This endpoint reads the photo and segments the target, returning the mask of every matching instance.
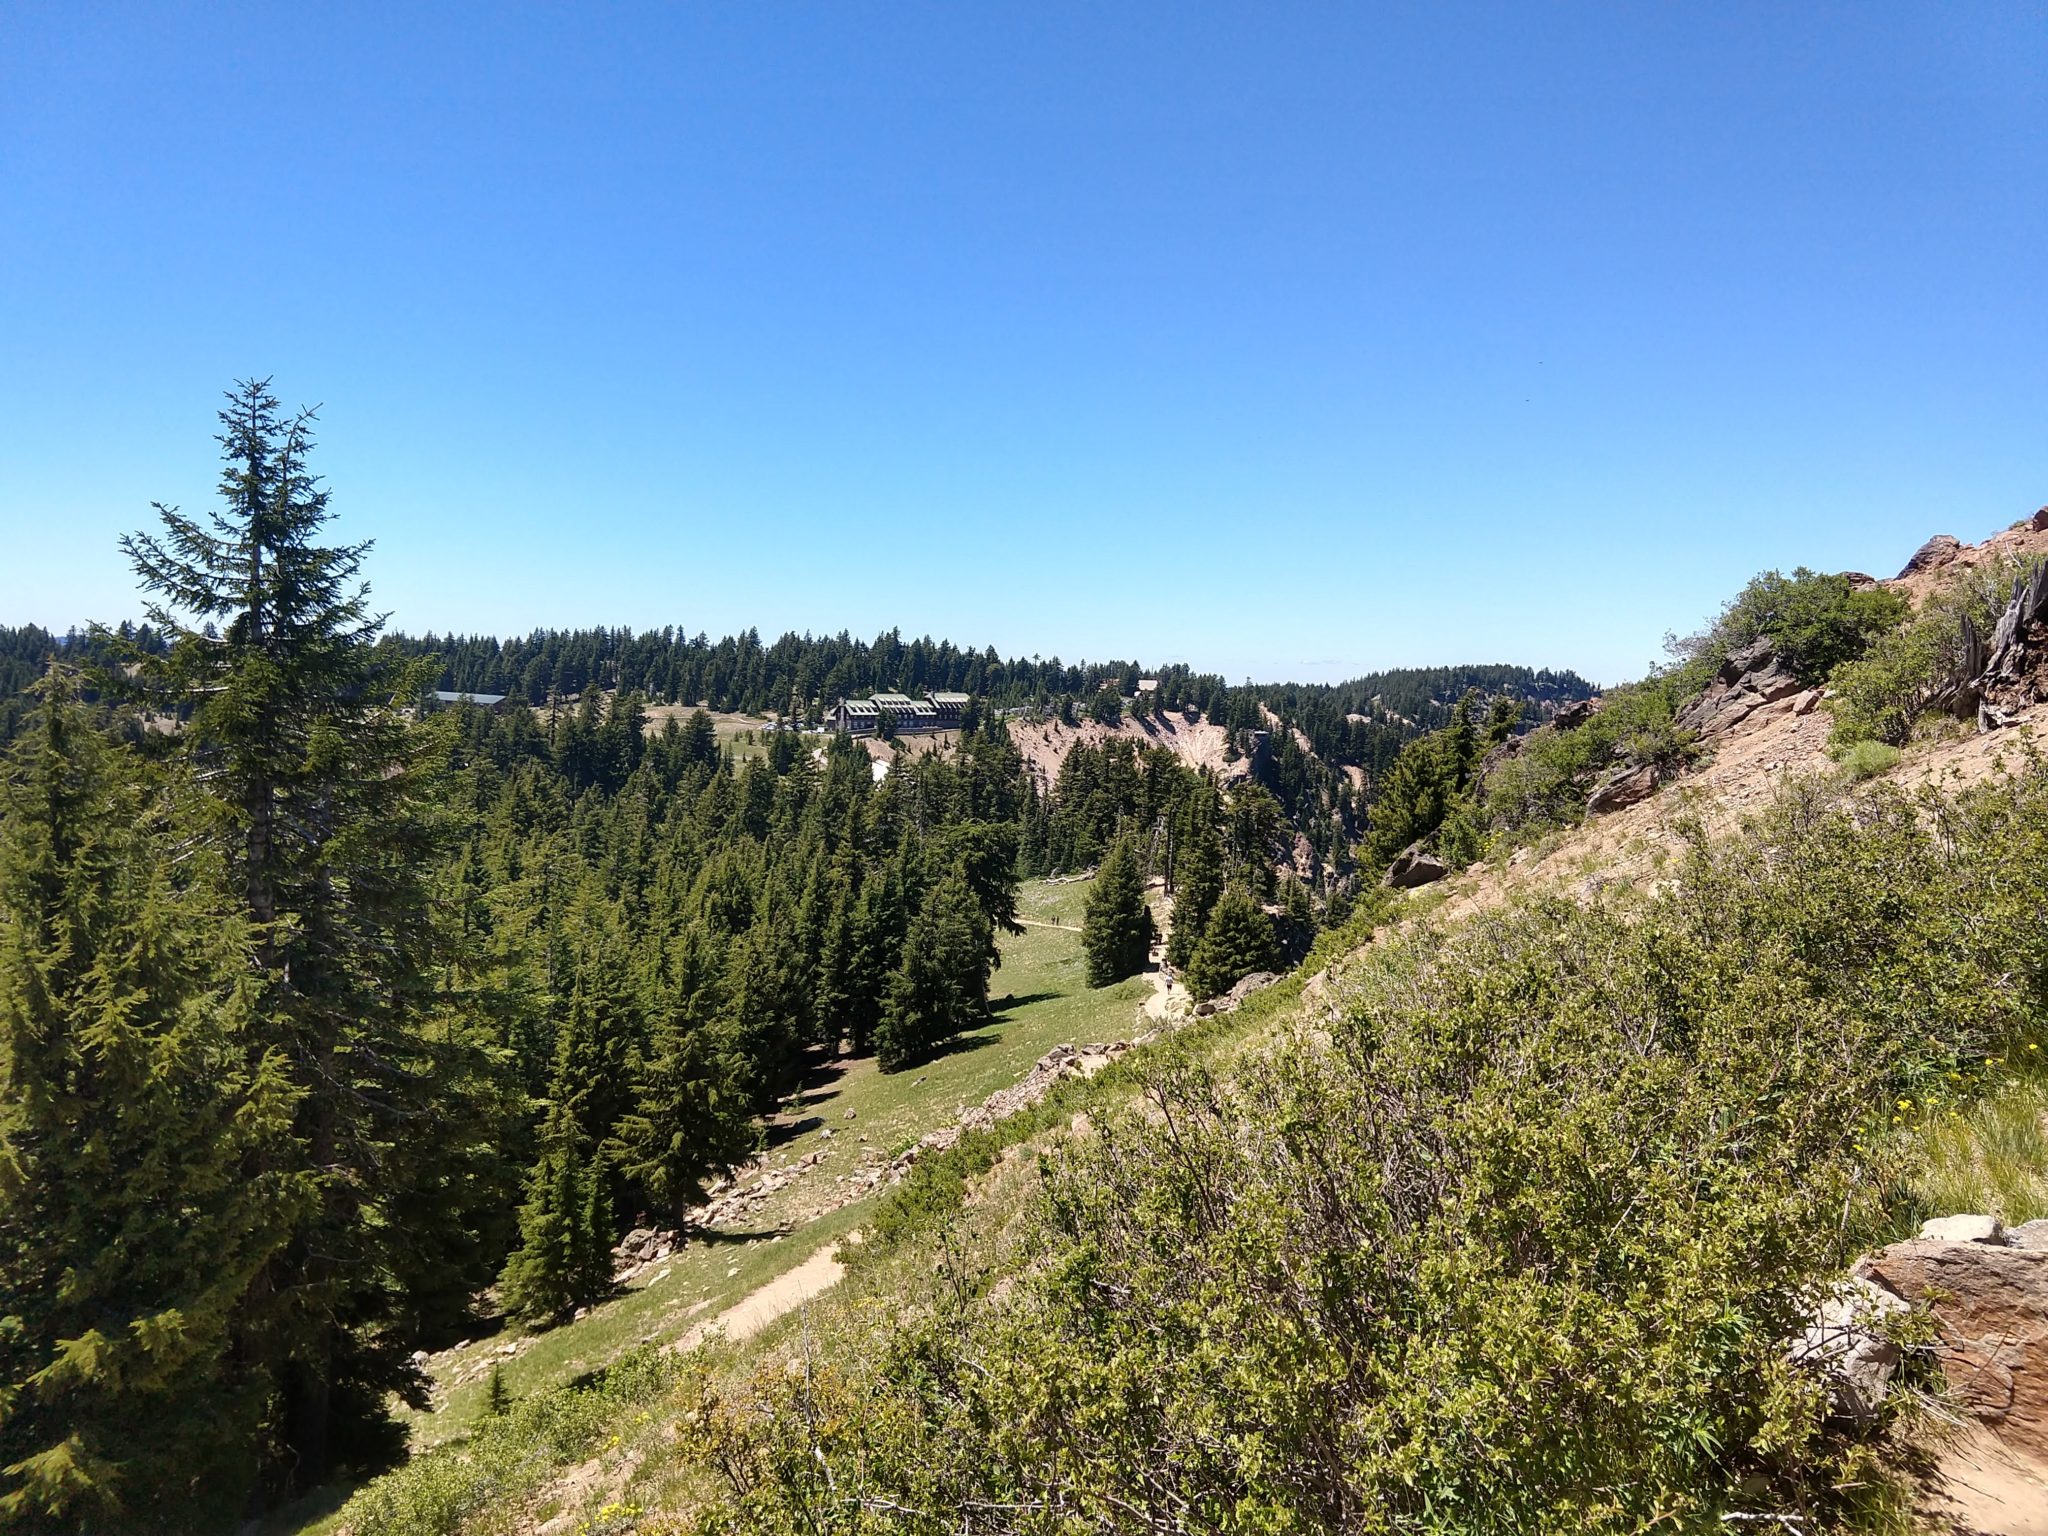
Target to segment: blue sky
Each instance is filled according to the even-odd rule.
[[[1235,677],[1328,679],[1383,665],[1501,659],[1629,677],[1762,566],[1892,570],[1930,532],[1980,537],[2048,500],[2048,6],[755,3],[560,7],[35,5],[0,11],[0,621],[64,625],[135,610],[116,540],[158,500],[204,507],[214,478],[211,410],[233,377],[267,373],[288,402],[324,405],[321,454],[344,536],[375,538],[375,596],[403,628],[513,632],[550,624],[923,632],[1020,654],[1184,660]]]

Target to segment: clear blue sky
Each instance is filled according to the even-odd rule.
[[[1333,678],[1380,665],[1504,659],[1627,677],[1761,566],[1892,569],[1930,532],[1977,538],[2048,501],[2048,7],[2033,5],[1568,5],[753,3],[641,6],[37,6],[0,7],[0,621],[61,625],[135,611],[116,540],[159,499],[199,509],[211,498],[216,395],[237,375],[270,374],[287,402],[324,404],[321,459],[346,536],[373,537],[376,599],[408,630],[594,625],[925,632],[1022,654],[1184,660],[1234,676]]]

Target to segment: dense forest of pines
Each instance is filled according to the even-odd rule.
[[[310,426],[253,384],[229,396],[219,508],[206,520],[159,507],[160,527],[124,541],[145,597],[147,623],[59,638],[34,628],[0,632],[7,751],[0,812],[0,1515],[18,1529],[202,1526],[399,1452],[387,1404],[424,1391],[412,1352],[459,1338],[489,1305],[545,1325],[609,1289],[613,1241],[632,1222],[683,1223],[711,1180],[753,1153],[763,1118],[820,1057],[852,1051],[904,1068],[985,1020],[1020,877],[1108,864],[1090,971],[1100,984],[1142,968],[1153,930],[1142,882],[1165,881],[1176,962],[1205,994],[1305,946],[1319,920],[1342,915],[1353,806],[1348,781],[1279,731],[1258,775],[1225,788],[1134,731],[1072,749],[1051,785],[1033,777],[998,710],[985,707],[951,752],[902,753],[879,780],[866,749],[844,737],[765,731],[763,754],[738,762],[704,710],[646,729],[646,692],[750,705],[853,687],[967,685],[1013,699],[1094,685],[1092,671],[1008,664],[937,645],[685,641],[587,633],[537,636],[530,645],[392,641],[367,607],[362,547],[326,543],[327,493],[309,470]],[[542,675],[552,710],[419,709],[435,685],[533,692]],[[1269,725],[1244,689],[1201,698],[1249,731]],[[1211,682],[1167,669],[1158,706],[1184,709]],[[1323,855],[1311,888],[1296,876],[1297,834]]]

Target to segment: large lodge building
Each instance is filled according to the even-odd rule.
[[[834,729],[858,736],[876,735],[885,711],[898,734],[919,734],[958,729],[971,695],[958,692],[929,692],[919,699],[898,693],[878,693],[867,699],[842,699],[831,711],[828,718]]]

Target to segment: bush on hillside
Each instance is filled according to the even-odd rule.
[[[1819,574],[1801,566],[1788,577],[1773,569],[1753,578],[1710,625],[1692,637],[1668,639],[1667,646],[1683,662],[1696,691],[1730,653],[1758,639],[1767,638],[1801,683],[1810,686],[1824,682],[1836,666],[1860,656],[1876,638],[1896,628],[1911,610],[1906,599],[1884,588],[1852,586],[1845,574]]]
[[[1944,808],[1879,788],[1850,804],[1802,793],[1728,845],[1694,847],[1674,888],[1637,905],[1552,903],[1367,951],[1338,1019],[1280,1043],[1228,1082],[1187,1066],[1154,1076],[1143,1114],[1103,1125],[1048,1158],[1042,1207],[1020,1232],[1005,1215],[977,1251],[960,1232],[874,1281],[889,1302],[806,1356],[700,1402],[694,1455],[720,1499],[702,1529],[789,1532],[844,1528],[850,1516],[902,1531],[1554,1532],[1728,1529],[1743,1520],[1821,1530],[1867,1517],[1887,1486],[1878,1455],[1829,1419],[1823,1385],[1784,1361],[1814,1290],[1884,1227],[1902,1156],[1889,1128],[1898,1099],[1924,1103],[2048,1009],[2048,780],[2039,775]]]
[[[1965,620],[1987,635],[2009,600],[2014,580],[2028,573],[2033,563],[2006,559],[1959,571],[1948,583],[1927,598],[1911,621],[1878,638],[1862,657],[1838,668],[1831,678],[1831,696],[1826,703],[1834,718],[1833,740],[1839,748],[1867,739],[1899,747],[1909,741],[1939,689],[1954,678],[1963,664]]]
[[[1900,761],[1902,755],[1898,749],[1874,740],[1858,741],[1839,753],[1838,758],[1844,774],[1852,782],[1858,782],[1872,778],[1888,771]]]
[[[1481,786],[1478,818],[1490,837],[1514,842],[1549,828],[1573,825],[1583,818],[1588,790],[1601,772],[1613,767],[1655,767],[1661,773],[1676,773],[1699,755],[1692,737],[1674,723],[1675,709],[1684,696],[1683,684],[1674,673],[1608,691],[1601,709],[1572,731],[1539,730],[1526,737],[1519,752],[1489,773]]]

